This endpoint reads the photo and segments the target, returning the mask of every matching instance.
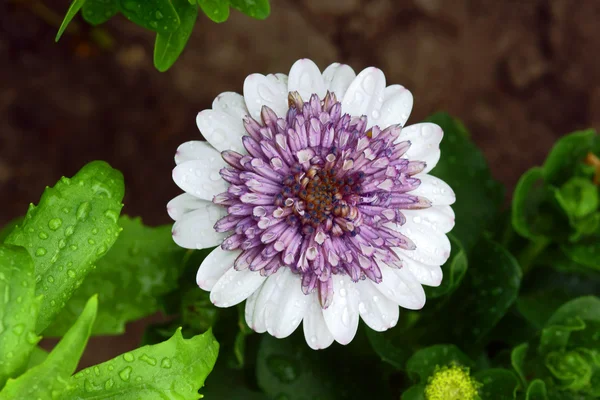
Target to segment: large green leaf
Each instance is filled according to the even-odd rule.
[[[154,65],[159,71],[163,72],[169,69],[174,63],[180,55],[185,47],[193,30],[198,14],[198,5],[192,5],[186,0],[172,0],[172,4],[179,16],[181,22],[177,29],[169,32],[158,32],[156,39],[154,51]]]
[[[117,223],[124,193],[124,186],[122,174],[104,162],[96,161],[86,165],[71,179],[63,177],[53,188],[47,188],[42,195],[38,206],[31,205],[23,223],[12,231],[5,243],[25,247],[34,261],[36,281],[36,295],[44,295],[37,323],[37,332],[42,332],[54,318],[81,284],[86,275],[94,268],[94,263],[108,251],[118,237],[120,229]]]
[[[85,20],[92,25],[97,25],[101,24],[105,22],[115,15],[116,15],[119,10],[119,5],[117,0],[87,0],[83,6],[82,11],[82,15]]]
[[[438,124],[444,130],[444,138],[440,144],[441,158],[431,173],[448,183],[456,193],[457,201],[452,207],[456,215],[456,225],[453,230],[453,234],[460,240],[468,253],[483,231],[494,221],[503,199],[503,187],[491,177],[490,170],[482,153],[470,139],[468,133],[461,122],[444,113],[438,113],[428,118],[428,121]]]
[[[546,182],[558,186],[562,185],[565,182],[573,175],[576,166],[581,163],[583,159],[593,148],[594,142],[598,142],[598,138],[594,129],[592,129],[572,133],[563,137],[556,142],[547,157],[543,166],[543,175]]]
[[[516,393],[519,386],[519,383],[514,373],[510,370],[496,368],[498,369],[492,369],[484,370],[474,374],[474,378],[483,385],[479,390],[481,399],[484,400],[512,400],[516,399]]]
[[[131,21],[147,29],[160,33],[164,33],[173,32],[179,28],[180,24],[180,19],[170,0],[118,0],[121,13]]]
[[[197,0],[200,7],[205,14],[213,21],[219,23],[223,22],[227,20],[229,16],[229,0]]]
[[[64,398],[64,392],[69,386],[67,380],[75,370],[89,338],[96,314],[97,308],[97,297],[90,298],[84,310],[76,322],[69,330],[44,361],[40,364],[30,369],[16,379],[9,379],[5,387],[0,393],[0,400],[31,399],[42,399],[40,400]]]
[[[35,323],[38,313],[40,300],[35,298],[35,283],[33,261],[25,249],[12,246],[0,245],[0,390],[4,385],[7,379],[14,377],[23,371],[26,366],[31,353],[40,339],[35,333]]]
[[[414,377],[419,377],[418,381],[422,383],[426,383],[428,378],[433,374],[436,368],[455,364],[470,368],[474,366],[474,362],[462,352],[459,348],[454,345],[449,345],[441,344],[428,347],[415,352],[407,362],[406,369],[409,374]]]
[[[218,355],[219,345],[210,331],[189,339],[184,339],[179,328],[169,340],[155,345],[145,346],[124,354],[104,363],[80,371],[67,382],[70,388],[67,399],[74,400],[94,399],[145,400],[196,400],[201,397],[198,393],[208,375],[212,371]]]
[[[113,247],[97,264],[97,268],[90,273],[53,323],[44,333],[48,336],[61,336],[67,328],[81,311],[87,298],[94,293],[98,293],[99,305],[98,315],[92,333],[96,335],[118,334],[125,332],[125,324],[156,312],[160,308],[159,300],[161,296],[176,288],[181,269],[184,251],[172,241],[171,226],[166,225],[154,228],[144,226],[140,218],[133,219],[125,216],[120,219],[119,223],[123,230]]]
[[[270,13],[270,9],[269,0],[228,0],[232,7],[251,17],[258,19],[264,19],[268,17]]]
[[[55,41],[58,42],[69,24],[82,7],[86,0],[73,0],[62,23],[56,36]]]

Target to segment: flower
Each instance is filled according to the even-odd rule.
[[[446,234],[454,226],[454,215],[450,206],[456,199],[449,185],[428,173],[439,161],[442,130],[436,124],[424,123],[403,128],[414,102],[411,93],[400,85],[387,86],[382,70],[370,67],[357,74],[347,65],[331,64],[322,74],[313,62],[304,58],[293,65],[288,75],[249,75],[244,82],[243,95],[227,92],[216,97],[211,109],[198,113],[197,124],[206,141],[186,142],[177,149],[173,179],[185,193],[173,199],[166,208],[174,221],[173,238],[181,247],[199,249],[220,245],[205,258],[196,274],[199,287],[209,292],[214,305],[227,308],[246,300],[245,317],[249,326],[257,332],[268,332],[278,338],[289,336],[302,322],[307,343],[313,349],[326,348],[335,340],[343,345],[351,342],[357,330],[359,315],[373,330],[384,331],[396,325],[400,307],[419,310],[426,302],[422,285],[438,286],[443,278],[440,266],[449,258],[450,244]]]
[[[437,367],[432,375],[429,379],[425,391],[425,398],[428,400],[473,400],[477,398],[479,389],[482,385],[470,376],[470,372],[468,368],[455,365],[445,366],[441,368]]]

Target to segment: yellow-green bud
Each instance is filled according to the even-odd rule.
[[[450,366],[445,366],[441,368],[437,367],[432,375],[429,379],[425,391],[425,398],[428,400],[475,400],[478,395],[478,388],[482,385],[470,376],[469,369],[455,365]]]

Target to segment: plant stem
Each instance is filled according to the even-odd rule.
[[[522,250],[517,258],[521,267],[524,276],[529,272],[534,265],[534,262],[538,255],[545,250],[547,246],[551,243],[550,239],[543,238],[535,241],[530,241],[526,247]]]

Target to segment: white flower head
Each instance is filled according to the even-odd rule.
[[[370,67],[356,75],[350,66],[334,63],[321,72],[310,59],[297,60],[287,75],[249,75],[244,82],[243,95],[229,92],[217,96],[210,110],[199,112],[196,123],[207,142],[195,141],[182,144],[175,155],[174,182],[186,192],[168,203],[168,214],[174,219],[173,238],[181,247],[199,249],[219,246],[203,261],[196,276],[199,287],[210,292],[211,301],[218,307],[231,307],[245,300],[245,319],[252,329],[281,338],[288,336],[302,323],[307,344],[314,349],[327,348],[334,340],[345,345],[355,337],[360,316],[373,330],[385,331],[398,322],[399,308],[421,309],[426,301],[422,285],[437,286],[442,282],[441,265],[450,257],[450,242],[445,234],[454,227],[454,193],[446,183],[428,173],[440,158],[439,146],[443,133],[440,127],[430,122],[404,127],[414,102],[410,91],[399,85],[387,86],[383,71]]]

